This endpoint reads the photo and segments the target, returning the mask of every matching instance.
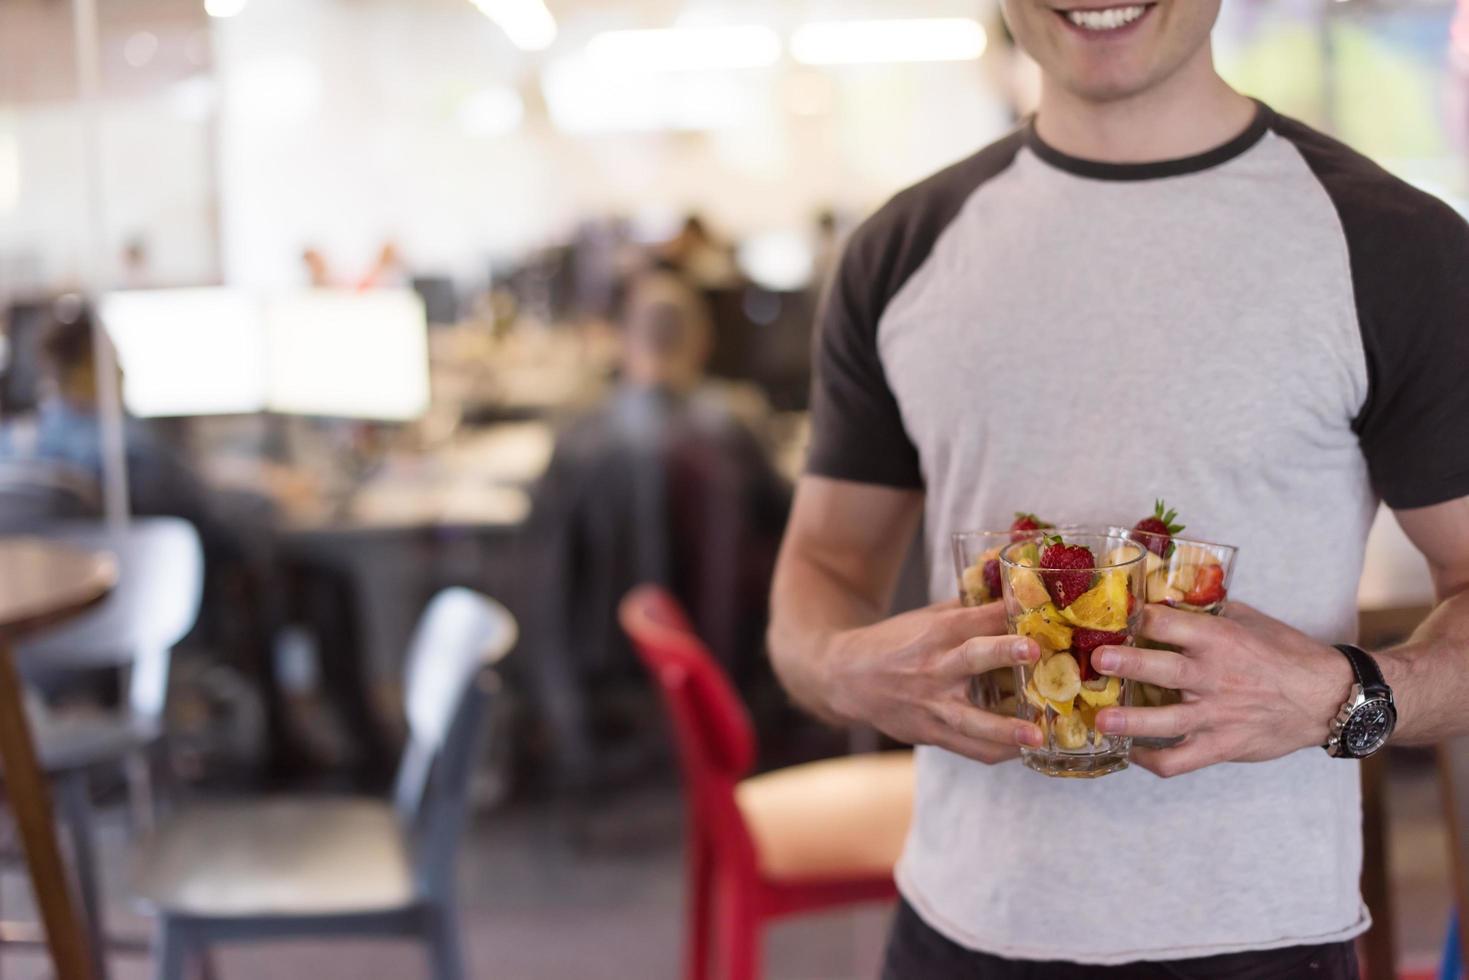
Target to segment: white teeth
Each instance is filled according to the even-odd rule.
[[[1099,10],[1074,10],[1066,12],[1068,19],[1075,25],[1087,30],[1098,31],[1107,31],[1116,29],[1131,23],[1141,17],[1146,11],[1144,4],[1110,8]]]

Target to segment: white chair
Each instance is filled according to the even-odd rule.
[[[182,980],[187,957],[204,954],[216,943],[315,935],[397,935],[415,937],[427,944],[436,980],[458,980],[463,974],[454,889],[454,859],[466,814],[466,792],[489,702],[500,683],[493,669],[518,639],[515,621],[501,605],[466,589],[454,588],[438,593],[422,616],[411,643],[406,671],[405,704],[409,733],[391,801],[359,798],[282,798],[190,808],[165,826],[139,859],[139,894],[160,916],[155,951],[158,980]]]

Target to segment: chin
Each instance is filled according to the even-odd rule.
[[[1088,102],[1103,103],[1124,100],[1152,88],[1156,81],[1144,72],[1112,71],[1073,72],[1061,82],[1062,87],[1075,96]]]

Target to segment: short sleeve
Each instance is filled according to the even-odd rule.
[[[1412,186],[1345,145],[1294,120],[1276,115],[1272,120],[1277,133],[1293,143],[1330,198],[1339,217],[1348,252],[1357,317],[1366,359],[1368,394],[1353,424],[1376,492],[1394,510],[1429,506],[1469,495],[1469,224],[1444,202]]]
[[[897,401],[889,385],[877,350],[877,326],[887,299],[881,286],[880,240],[876,242],[870,225],[858,231],[848,245],[819,308],[815,344],[812,402],[812,443],[806,472],[831,478],[920,490],[923,486],[918,452],[904,427]]]
[[[1469,225],[1445,205],[1436,204],[1432,211],[1416,221],[1412,238],[1397,241],[1391,258],[1383,247],[1361,261],[1375,260],[1388,268],[1353,270],[1360,277],[1358,312],[1368,364],[1369,396],[1355,424],[1375,488],[1389,506],[1398,509],[1421,507],[1469,496]]]

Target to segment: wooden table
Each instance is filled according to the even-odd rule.
[[[60,854],[48,784],[40,769],[26,715],[13,653],[15,640],[80,613],[106,596],[116,580],[116,565],[109,555],[83,553],[34,538],[0,538],[0,763],[58,980],[86,980],[93,977],[93,958]]]

